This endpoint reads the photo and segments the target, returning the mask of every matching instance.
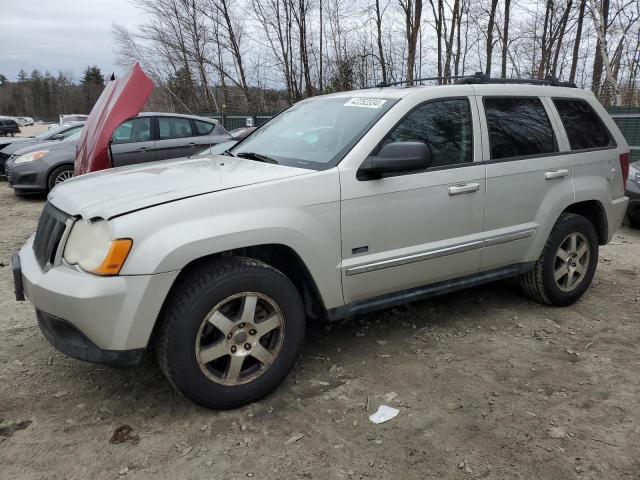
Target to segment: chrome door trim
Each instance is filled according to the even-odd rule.
[[[453,245],[446,247],[428,250],[413,254],[369,263],[345,269],[346,276],[350,276],[408,264],[474,250],[479,248],[491,246],[531,237],[535,234],[536,228],[528,228],[510,233],[490,236],[485,238]]]

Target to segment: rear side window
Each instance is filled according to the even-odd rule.
[[[193,136],[190,120],[188,118],[168,117],[158,117],[159,127],[159,136],[160,140],[176,138],[184,138]]]
[[[409,141],[422,142],[428,146],[432,156],[431,167],[454,165],[473,161],[472,150],[472,122],[469,103],[468,99],[446,99],[424,103],[409,113],[396,127],[387,138],[384,144]]]
[[[202,121],[194,120],[195,127],[197,135],[201,136],[206,135],[212,134],[215,127],[215,124]]]
[[[149,141],[151,137],[150,132],[150,117],[140,117],[123,122],[115,131],[112,137],[112,144],[118,144],[140,142]]]
[[[489,133],[491,159],[502,159],[525,156],[532,156],[557,152],[557,146],[552,126],[541,101],[536,97],[517,98],[501,97],[484,97],[484,104]]]
[[[613,145],[613,142],[608,130],[598,115],[586,101],[578,99],[553,99],[554,103],[559,114],[569,140],[571,150],[578,150],[596,148],[601,148]]]

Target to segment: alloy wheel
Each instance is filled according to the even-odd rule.
[[[265,372],[275,360],[282,346],[284,338],[284,327],[283,316],[277,304],[268,296],[253,292],[244,292],[226,298],[215,306],[205,318],[200,327],[196,338],[195,349],[196,358],[202,372],[214,382],[231,386],[244,384],[254,380]]]
[[[557,286],[563,291],[568,292],[573,291],[580,284],[587,274],[590,260],[590,246],[589,241],[586,236],[581,233],[575,232],[568,235],[560,244],[555,256],[554,277]]]
[[[73,171],[71,170],[64,170],[58,174],[55,178],[54,185],[57,185],[66,181],[72,178],[73,176]]]

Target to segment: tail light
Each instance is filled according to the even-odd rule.
[[[628,152],[626,153],[620,154],[619,159],[622,173],[623,181],[623,186],[626,186],[629,174],[630,153]]]

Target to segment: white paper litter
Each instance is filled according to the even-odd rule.
[[[375,424],[383,423],[392,419],[398,415],[399,411],[398,409],[393,408],[386,405],[381,405],[376,412],[369,417],[370,421]]]

